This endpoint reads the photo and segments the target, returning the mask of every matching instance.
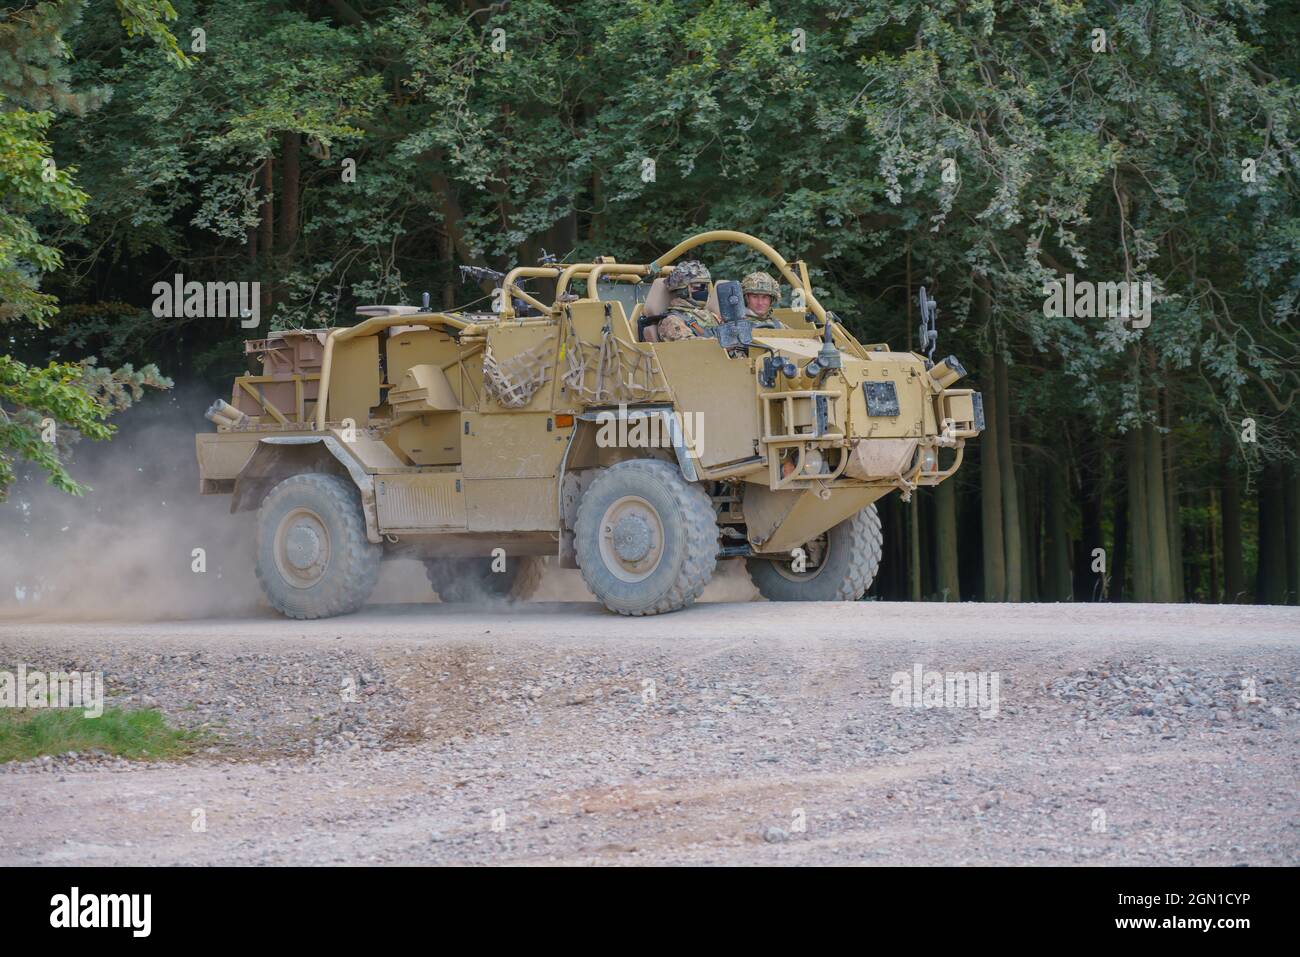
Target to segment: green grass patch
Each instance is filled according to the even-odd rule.
[[[98,718],[86,718],[80,708],[56,709],[0,709],[0,762],[19,761],[41,756],[62,754],[71,751],[83,753],[96,751],[127,758],[157,760],[177,757],[191,752],[202,738],[202,733],[169,727],[160,711],[149,709],[131,711],[109,707]]]

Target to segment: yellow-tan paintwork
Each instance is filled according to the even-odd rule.
[[[804,305],[773,310],[783,328],[754,330],[754,340],[803,367],[821,350],[826,313],[811,288],[805,263],[786,261],[764,242],[742,233],[712,230],[682,242],[650,264],[622,263],[606,257],[588,263],[517,268],[504,278],[505,304],[499,316],[443,312],[379,315],[324,335],[319,372],[299,377],[288,409],[255,403],[247,426],[198,436],[197,449],[204,490],[221,490],[238,476],[264,436],[332,436],[360,470],[374,479],[372,525],[388,536],[470,533],[535,534],[561,532],[560,489],[564,474],[646,454],[673,459],[671,448],[645,452],[599,447],[593,411],[623,406],[667,408],[700,424],[685,431],[696,478],[736,481],[750,544],[757,553],[788,552],[889,492],[942,482],[960,465],[964,442],[977,434],[972,390],[950,388],[957,378],[943,364],[928,372],[920,356],[859,343],[837,322],[832,328],[843,366],[817,382],[800,376],[764,388],[757,377],[765,351],[730,358],[712,338],[643,344],[634,331],[641,305],[627,316],[621,302],[597,299],[599,280],[632,281],[665,275],[677,259],[706,242],[736,242],[762,254],[801,296]],[[521,408],[507,408],[484,387],[483,357],[487,351],[500,367],[521,355],[546,368],[546,378]],[[900,407],[898,416],[868,416],[862,384],[893,381]],[[545,304],[517,287],[525,277],[555,280],[558,301]],[[920,451],[944,447],[957,452],[948,469],[922,471]],[[522,298],[543,315],[515,318],[513,297]],[[259,376],[245,376],[234,387],[255,399]],[[826,431],[813,435],[815,401],[826,410]],[[581,378],[571,380],[570,359],[584,359]],[[598,358],[617,353],[624,365],[602,367]],[[815,452],[837,465],[817,473]],[[323,395],[324,402],[304,398],[306,384]],[[583,297],[569,292],[573,282],[586,284]]]

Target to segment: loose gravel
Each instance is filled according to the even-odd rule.
[[[163,623],[0,623],[0,668],[104,671],[111,705],[158,708],[176,725],[208,731],[208,741],[182,763],[129,762],[86,753],[0,766],[0,864],[665,863],[734,864],[1296,864],[1299,858],[1300,611],[1249,607],[915,605],[865,602],[779,607],[766,603],[703,605],[678,614],[630,622],[588,605],[565,603],[490,609],[387,607],[321,623],[265,618]],[[899,707],[897,676],[922,671],[997,673],[1000,701],[992,718],[971,707]]]

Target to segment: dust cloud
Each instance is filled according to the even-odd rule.
[[[77,441],[70,457],[70,472],[88,490],[83,497],[68,496],[47,485],[43,473],[22,469],[6,503],[0,504],[0,618],[63,620],[153,620],[274,615],[257,584],[254,572],[255,512],[229,513],[229,495],[200,495],[193,434],[213,429],[201,416],[213,396],[195,389],[151,395],[113,420],[119,432],[108,442]],[[419,561],[385,561],[371,604],[405,604],[437,601]],[[594,602],[578,571],[557,568],[550,560],[534,602]],[[758,597],[740,561],[721,562],[701,601],[750,601]],[[203,549],[204,569],[197,570],[195,549]]]
[[[69,496],[47,485],[43,473],[23,468],[6,502],[0,505],[0,617],[155,619],[251,615],[267,610],[253,571],[255,530],[253,513],[229,514],[229,496],[200,496],[194,449],[194,432],[213,428],[201,417],[212,396],[182,390],[146,396],[139,404],[112,419],[119,433],[107,442],[76,441],[69,460],[70,474],[89,490],[81,497]],[[194,550],[202,549],[206,569],[196,572]]]

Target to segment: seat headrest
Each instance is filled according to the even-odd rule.
[[[655,279],[652,283],[643,307],[643,316],[663,316],[668,310],[672,298],[666,287],[666,280],[663,276]]]

